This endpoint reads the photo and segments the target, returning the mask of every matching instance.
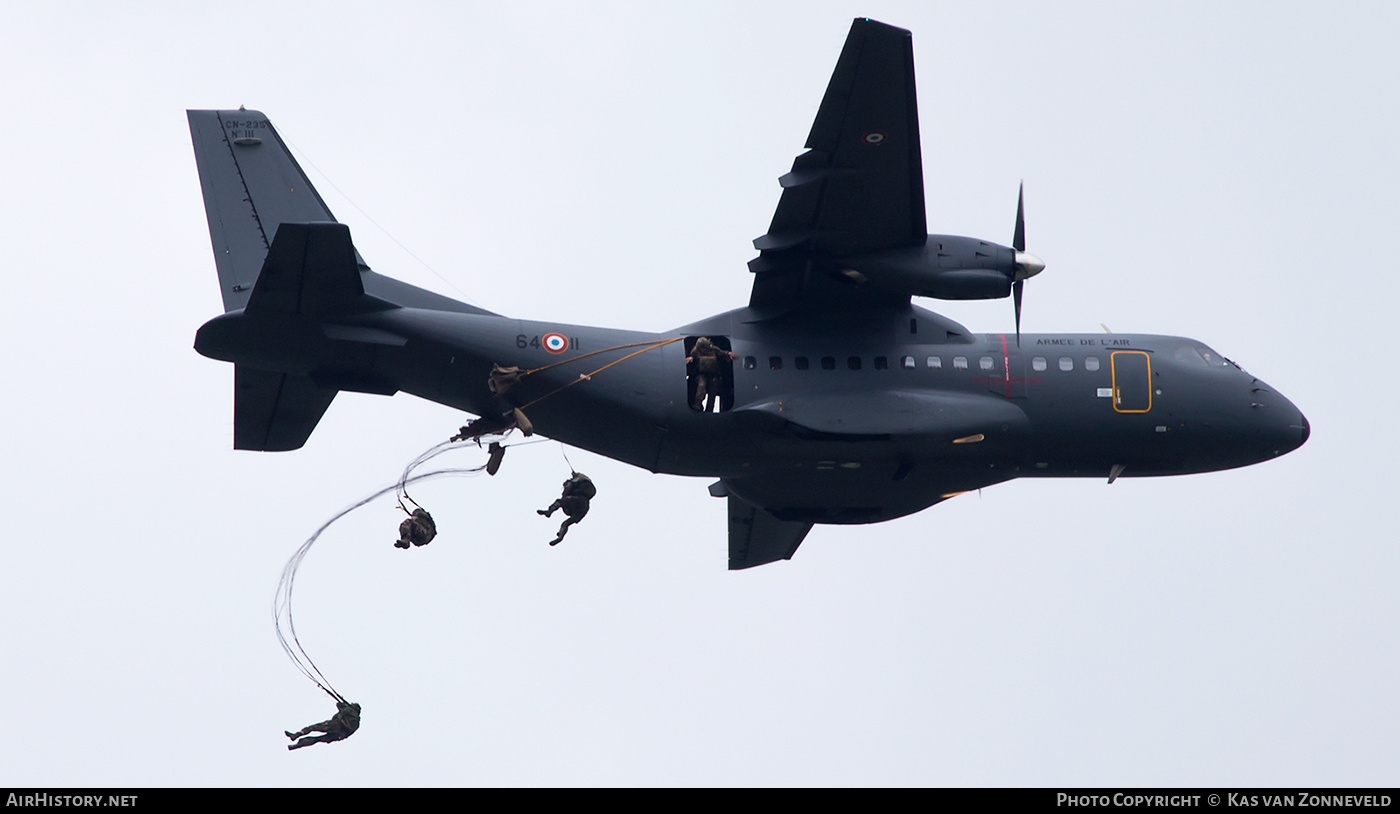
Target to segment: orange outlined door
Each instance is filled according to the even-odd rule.
[[[1114,411],[1122,413],[1144,413],[1150,411],[1152,403],[1152,383],[1149,354],[1142,351],[1113,351],[1111,357]]]

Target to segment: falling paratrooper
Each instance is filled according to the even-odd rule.
[[[563,483],[561,497],[555,500],[548,508],[536,511],[542,516],[550,517],[554,511],[562,509],[567,519],[561,524],[556,538],[549,543],[552,547],[561,542],[570,526],[581,521],[589,510],[591,499],[597,495],[597,488],[589,477],[574,470],[570,478]]]
[[[359,704],[337,699],[337,713],[331,718],[322,722],[310,725],[296,732],[286,731],[286,736],[296,742],[287,746],[289,751],[320,743],[328,743],[346,739],[356,732],[360,725],[360,715],[361,709]],[[305,737],[313,732],[325,733],[319,736]]]
[[[517,395],[509,395],[527,376],[536,371],[494,364],[487,385],[501,411],[497,416],[484,415],[472,420],[447,441],[433,446],[410,462],[395,485],[381,489],[334,515],[297,549],[284,568],[273,605],[275,626],[280,644],[299,671],[336,701],[338,711],[330,719],[284,735],[295,741],[288,750],[346,739],[359,729],[361,708],[339,694],[302,647],[296,633],[291,603],[296,574],[305,555],[329,526],[352,511],[393,490],[399,496],[398,506],[409,516],[400,523],[398,549],[428,545],[438,534],[432,516],[407,494],[408,483],[441,476],[473,474],[484,470],[491,476],[499,471],[506,449],[499,439],[488,442],[488,462],[478,467],[441,469],[415,476],[414,470],[466,440],[474,441],[479,449],[483,436],[504,435],[517,428],[528,438],[534,432]],[[560,543],[570,527],[583,519],[597,490],[591,479],[571,468],[571,477],[565,481],[560,499],[538,513],[547,517],[562,509],[566,517],[551,545]],[[643,348],[579,377],[523,406],[529,406],[573,384],[590,380],[591,376],[639,354],[679,341],[681,336],[653,343],[639,343]],[[585,354],[581,358],[636,346],[626,345]],[[411,512],[405,505],[405,500],[415,506]]]

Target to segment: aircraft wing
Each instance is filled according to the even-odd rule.
[[[749,264],[756,276],[750,304],[754,308],[789,306],[800,300],[814,300],[813,305],[835,304],[847,295],[841,289],[810,286],[813,264],[833,266],[835,257],[924,244],[927,234],[911,32],[863,18],[854,21],[805,145],[809,150],[797,157],[790,172],[781,177],[782,195],[767,233],[753,241],[761,256]]]

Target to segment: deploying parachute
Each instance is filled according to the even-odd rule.
[[[683,340],[684,336],[670,339],[619,346],[585,354],[534,369],[494,365],[486,386],[496,398],[499,413],[474,419],[449,440],[432,446],[409,462],[395,484],[382,488],[345,508],[323,523],[293,554],[282,570],[273,605],[274,623],[279,644],[300,672],[337,703],[337,713],[331,719],[285,735],[298,741],[289,747],[293,749],[316,743],[344,740],[359,728],[360,706],[350,702],[338,691],[305,650],[297,635],[292,603],[297,573],[307,554],[332,524],[359,508],[393,491],[399,507],[408,517],[400,523],[397,548],[406,549],[428,545],[439,534],[435,520],[408,494],[408,485],[435,478],[474,475],[484,471],[493,476],[499,471],[507,447],[503,442],[512,430],[519,429],[526,438],[533,434],[533,426],[524,413],[524,409],[639,354]],[[633,347],[640,348],[588,373],[584,373],[531,400],[525,402],[522,384],[533,374],[599,354]],[[571,468],[571,478],[565,481],[562,496],[539,514],[547,516],[560,509],[567,516],[551,546],[561,541],[570,526],[582,520],[597,489],[589,478]],[[486,462],[478,466],[445,468],[419,473],[420,469],[442,454],[471,445],[481,450],[483,439],[488,439]],[[322,732],[319,737],[302,737],[311,732]]]
[[[391,492],[397,495],[400,507],[407,511],[405,500],[417,507],[406,523],[421,524],[425,517],[433,532],[416,545],[424,545],[436,535],[436,527],[428,514],[408,495],[407,486],[412,483],[445,477],[474,475],[487,469],[490,462],[478,466],[446,468],[415,474],[415,470],[451,449],[468,446],[464,443],[450,441],[436,445],[418,456],[407,466],[398,481],[367,496],[345,508],[326,521],[300,546],[284,566],[273,603],[274,622],[278,640],[285,652],[300,672],[337,702],[337,713],[332,719],[306,728],[297,733],[286,732],[294,739],[313,731],[326,733],[322,737],[304,738],[288,748],[299,748],[312,743],[342,740],[354,732],[359,726],[359,705],[351,703],[337,690],[304,649],[297,635],[292,603],[297,573],[307,554],[330,526],[353,511]]]

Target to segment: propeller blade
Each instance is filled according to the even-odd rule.
[[[1016,217],[1012,247],[1016,252],[1025,252],[1024,210],[1023,203],[1024,183],[1022,180],[1018,193],[1018,205]]]
[[[1045,268],[1045,263],[1037,257],[1026,252],[1024,213],[1024,183],[1022,182],[1018,191],[1018,204],[1012,246],[1015,252],[1015,271],[1014,280],[1020,281],[1036,275]]]
[[[1020,329],[1024,280],[1016,280],[1013,284],[1012,290],[1015,314],[1016,339],[1017,347],[1020,348]]]

